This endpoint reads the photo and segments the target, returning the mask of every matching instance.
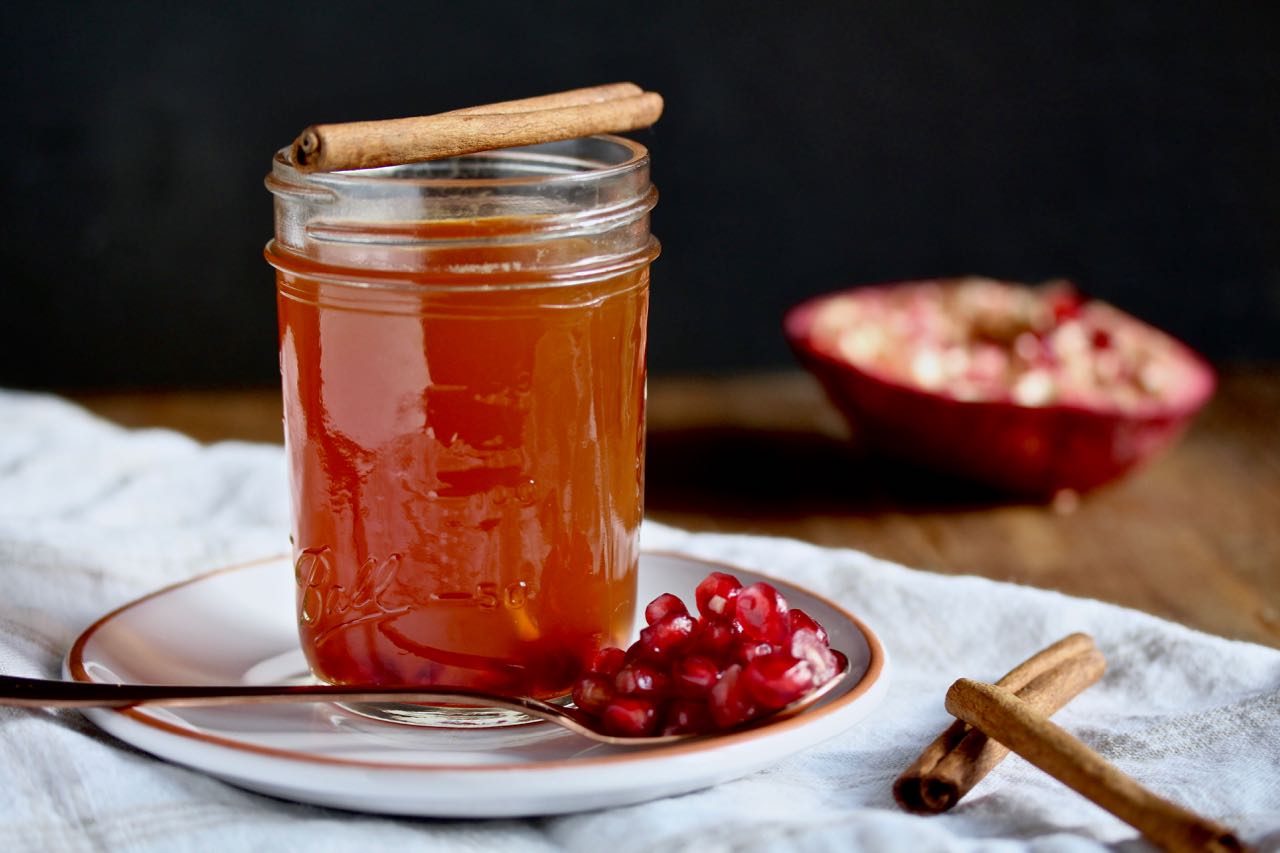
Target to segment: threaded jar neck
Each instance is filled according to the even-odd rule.
[[[411,288],[536,287],[597,281],[649,263],[660,251],[649,231],[649,217],[658,195],[651,182],[647,149],[631,140],[610,136],[596,136],[415,164],[337,173],[301,173],[291,165],[287,149],[277,153],[265,186],[276,196],[275,237],[266,249],[267,259],[282,272],[364,287]]]

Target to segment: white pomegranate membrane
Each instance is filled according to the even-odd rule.
[[[606,733],[629,738],[664,734],[701,734],[730,728],[771,713],[805,696],[838,674],[840,665],[828,646],[827,631],[803,611],[789,608],[781,593],[763,581],[744,587],[734,576],[714,571],[696,587],[696,601],[700,616],[692,616],[679,598],[667,592],[652,601],[645,609],[646,627],[629,649],[602,648],[572,689],[577,708],[598,721]]]
[[[979,277],[955,281],[868,288],[831,297],[816,313],[812,333],[813,345],[880,379],[960,401],[1002,402],[1031,407],[1064,406],[1125,413],[1144,411],[1182,394],[1192,383],[1182,347],[1170,337],[1100,301],[1085,299],[1069,284],[1059,281],[1032,288]]]

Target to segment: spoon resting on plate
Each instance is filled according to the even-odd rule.
[[[764,726],[798,715],[820,701],[849,676],[851,666],[846,656],[832,649],[839,671],[824,683],[779,710],[728,729],[698,734],[688,733],[641,737],[616,736],[599,730],[599,723],[578,709],[526,697],[513,697],[466,690],[433,690],[414,687],[357,687],[341,685],[184,685],[122,684],[40,679],[0,675],[0,706],[56,708],[86,708],[95,707],[126,708],[141,705],[180,707],[270,703],[340,702],[387,702],[483,706],[514,711],[552,723],[590,740],[611,745],[648,747],[742,731]]]

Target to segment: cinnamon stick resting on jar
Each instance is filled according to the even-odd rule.
[[[892,792],[903,810],[921,814],[936,814],[950,809],[1007,756],[1009,749],[958,719],[927,747],[915,763],[895,781]],[[1090,636],[1076,632],[1042,650],[1010,671],[996,683],[1044,714],[1052,714],[1089,686],[1097,682],[1105,671],[1105,659]]]
[[[648,127],[657,121],[663,111],[663,98],[628,81],[461,109],[433,115],[389,120],[312,125],[301,133],[291,148],[294,167],[303,172],[349,170],[427,161],[501,148],[542,143],[602,133],[623,132]]]

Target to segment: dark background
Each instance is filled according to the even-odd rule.
[[[0,29],[3,213],[0,241],[0,385],[69,388],[268,384],[276,378],[273,276],[260,254],[271,228],[271,201],[261,182],[272,154],[308,123],[418,114],[627,78],[666,95],[668,111],[656,129],[638,135],[653,151],[661,199],[653,227],[665,246],[654,272],[650,357],[655,372],[711,372],[792,364],[778,329],[783,309],[806,296],[857,282],[974,272],[1026,280],[1065,275],[1221,360],[1280,358],[1280,3],[1055,3],[750,3],[560,4],[556,3],[225,3],[200,9],[180,3],[12,4]]]

